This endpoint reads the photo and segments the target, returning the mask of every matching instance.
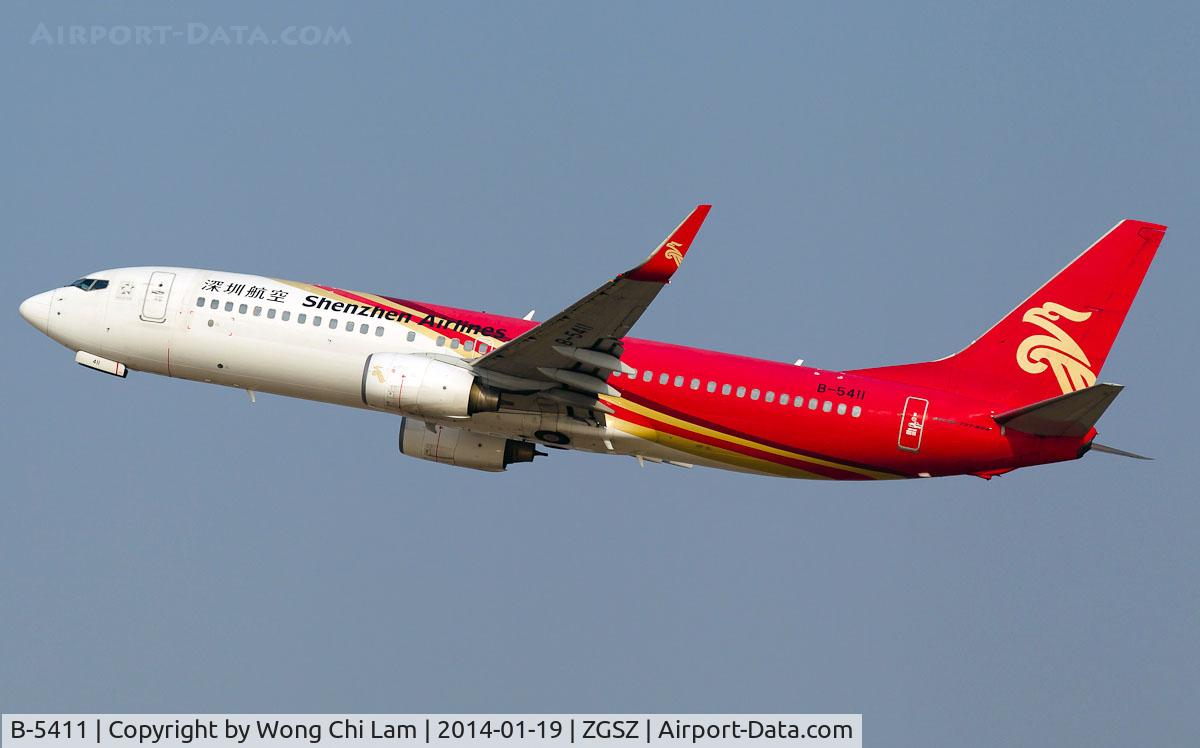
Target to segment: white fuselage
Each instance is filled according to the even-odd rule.
[[[21,314],[37,328],[67,348],[120,362],[131,370],[402,415],[414,414],[367,404],[364,395],[364,368],[369,357],[382,352],[421,354],[463,366],[481,352],[450,347],[443,337],[393,319],[341,313],[305,305],[306,290],[321,290],[316,286],[252,275],[173,267],[139,267],[99,271],[88,276],[109,283],[102,291],[67,286],[32,297],[22,305]],[[604,453],[625,454],[682,464],[707,462],[617,429],[553,412],[507,408],[497,412],[477,413],[467,418],[424,419],[484,434],[542,442],[537,433],[567,434],[571,448]]]

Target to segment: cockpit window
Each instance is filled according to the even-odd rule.
[[[100,290],[108,287],[110,281],[91,278],[83,278],[71,283],[70,286],[79,288],[84,291]]]

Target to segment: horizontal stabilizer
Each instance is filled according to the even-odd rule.
[[[1089,450],[1103,453],[1143,460],[1153,460],[1154,458],[1111,447],[1093,442]]]
[[[1048,436],[1082,437],[1086,435],[1122,389],[1122,385],[1101,383],[992,416],[999,425],[1035,435]]]

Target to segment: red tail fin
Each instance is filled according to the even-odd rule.
[[[983,396],[1001,405],[1021,405],[1072,392],[1094,384],[1165,232],[1166,226],[1125,219],[967,348],[950,357],[931,362],[862,370],[856,372],[919,385],[953,389]]]

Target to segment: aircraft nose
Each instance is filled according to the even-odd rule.
[[[39,331],[45,334],[48,328],[50,305],[53,292],[48,291],[33,296],[22,302],[19,308],[20,315],[30,324]]]

